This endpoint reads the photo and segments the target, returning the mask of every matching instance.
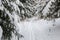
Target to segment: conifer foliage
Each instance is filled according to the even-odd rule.
[[[6,40],[5,39],[11,40],[11,37],[12,37],[12,33],[15,33],[15,35],[18,35],[18,40],[19,40],[19,37],[23,37],[23,35],[20,34],[16,31],[16,28],[17,27],[16,24],[15,24],[16,22],[15,21],[16,21],[15,16],[18,16],[16,18],[19,17],[17,20],[17,22],[20,22],[21,20],[25,20],[26,18],[31,18],[32,17],[35,16],[35,13],[37,13],[37,16],[41,16],[40,18],[43,18],[44,19],[44,18],[51,18],[52,20],[53,18],[59,18],[60,17],[60,0],[54,0],[54,1],[52,1],[51,0],[47,2],[44,6],[42,5],[43,3],[40,4],[36,2],[35,0],[32,1],[32,0],[0,0],[0,25],[3,31],[3,34],[2,34],[2,39]],[[46,14],[46,16],[43,15],[44,13],[42,13],[46,6],[47,6],[47,4],[51,1],[51,4],[50,7],[48,7],[49,11],[47,9],[48,13]],[[41,8],[41,10],[39,10]],[[34,3],[36,3],[34,4]],[[38,6],[39,5],[39,7]],[[41,0],[42,1],[42,0]],[[44,0],[43,1],[44,1]],[[20,35],[20,36],[19,36]]]
[[[60,0],[55,0],[53,1],[52,1],[50,6],[49,9],[49,10],[46,17],[51,18],[51,19],[54,18],[59,18],[60,16],[60,11],[59,13],[60,9]]]

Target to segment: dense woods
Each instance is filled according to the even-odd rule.
[[[50,20],[50,19],[56,19],[56,18],[60,18],[60,0],[48,0],[47,2],[46,0],[38,0],[37,2],[36,0],[0,0],[0,25],[3,31],[3,34],[2,34],[2,39],[6,40],[5,39],[11,40],[11,37],[12,37],[12,33],[14,33],[18,37],[18,39],[25,36],[24,35],[20,34],[17,32],[16,27],[18,26],[15,24],[15,22],[19,22],[28,18],[31,18],[35,16],[38,16],[39,18],[42,18],[42,19],[49,19]],[[19,17],[19,19],[17,18],[17,21],[14,16],[18,16]],[[46,12],[44,16],[44,12]],[[48,9],[45,9],[47,7]],[[48,7],[48,5],[50,6]],[[48,11],[47,13],[46,11]],[[43,12],[43,11],[45,11]],[[19,36],[20,35],[20,36]]]

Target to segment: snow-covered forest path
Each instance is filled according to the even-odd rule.
[[[20,40],[60,40],[60,2],[57,2],[60,0],[0,0],[0,40],[2,39],[3,40],[9,40],[12,35],[12,38],[10,39],[14,40],[18,40],[20,37]],[[55,23],[53,20],[51,20],[50,19],[55,19],[56,19]],[[45,20],[44,19],[49,19],[49,20],[49,21]],[[38,18],[35,20],[35,19],[37,16]],[[42,19],[40,19],[41,17]]]
[[[58,18],[55,23],[52,21],[48,21],[41,19],[43,20],[31,21],[25,21],[20,23],[20,32],[23,36],[24,34],[24,38],[21,39],[26,40],[60,40],[60,26],[59,28],[60,24],[60,22],[59,24],[60,20],[59,22],[60,18],[59,20]],[[56,26],[53,26],[53,22],[55,25]]]

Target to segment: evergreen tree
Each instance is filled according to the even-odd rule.
[[[11,16],[14,16],[12,14],[16,14],[16,13],[12,13],[17,11],[17,14],[19,15],[19,11],[18,10],[15,11],[15,8],[13,6],[15,6],[10,3],[10,2],[14,3],[16,0],[0,0],[1,1],[1,4],[0,4],[0,26],[1,26],[3,33],[2,33],[2,39],[1,40],[11,40],[12,37],[12,33],[14,33],[18,37],[18,40],[19,38],[24,36],[18,33],[16,29],[16,25],[13,22],[14,22],[14,17],[11,17]],[[18,7],[19,5],[17,5]],[[21,7],[23,8],[22,6]],[[13,7],[13,8],[12,7]],[[13,9],[14,8],[14,9]],[[21,8],[20,9],[21,9]]]
[[[46,12],[46,16],[44,16],[44,17],[52,19],[55,18],[59,18],[60,16],[59,9],[60,11],[60,1],[59,3],[60,0],[53,0],[55,1],[50,0],[51,2],[51,4],[49,8],[48,6],[49,10],[47,14]],[[45,8],[47,6],[46,4]],[[44,10],[43,8],[42,12]]]
[[[34,4],[35,0],[33,0],[33,3],[32,0],[31,1],[30,0],[0,0],[1,1],[1,4],[0,4],[0,25],[2,29],[3,30],[2,39],[6,40],[5,39],[11,40],[11,37],[12,37],[12,33],[14,33],[15,35],[18,35],[18,40],[19,40],[19,37],[23,37],[24,36],[18,33],[16,30],[16,25],[14,23],[15,22],[15,18],[13,17],[12,16],[16,15],[19,16],[20,18],[19,18],[21,22],[21,20],[25,20],[26,18],[30,18],[36,15],[35,14],[37,12],[37,17],[39,14],[40,18],[50,18],[53,19],[53,18],[59,18],[60,16],[59,10],[60,10],[60,2],[59,2],[60,0],[54,0],[54,2],[51,1],[51,0],[48,1],[48,2],[46,2],[46,4],[44,6],[41,5],[42,3],[40,4],[39,5],[41,5],[41,10],[39,10],[37,9],[37,11],[36,10],[34,7],[36,7],[36,5],[38,5],[38,4]],[[47,5],[51,1],[51,4],[50,7],[48,8],[49,10],[48,13],[46,14],[46,16],[43,15],[44,13],[42,13],[45,8]],[[19,22],[19,20],[17,22]],[[40,13],[38,14],[38,13]],[[34,4],[34,5],[33,5]],[[40,7],[40,6],[39,6]],[[38,11],[38,12],[37,11]]]

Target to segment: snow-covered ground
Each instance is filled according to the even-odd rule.
[[[0,40],[1,40],[2,32],[1,26],[0,28]]]
[[[20,40],[60,40],[60,19],[56,19],[56,21],[54,23],[52,19],[52,21],[48,21],[43,19],[37,20],[39,19],[35,20],[35,18],[33,18],[29,20],[20,22],[20,18],[17,14],[16,12],[13,12],[12,16],[6,9],[7,14],[8,13],[11,18],[14,18],[14,23],[16,26],[18,30],[19,28],[18,32],[19,30],[19,33],[23,35],[25,37],[20,38]],[[47,8],[51,6],[49,4],[51,4],[51,1],[50,1],[48,5],[47,3],[47,5],[43,11],[44,15],[49,11],[45,11],[47,10],[49,9]],[[15,5],[14,3],[10,3],[14,6],[12,7],[15,7],[15,11],[18,10],[19,11],[19,9],[16,4],[20,4],[22,3],[19,3],[17,0]],[[2,32],[1,26],[0,28],[0,40],[1,40]],[[2,8],[3,10],[3,7],[0,7],[0,10]],[[52,25],[55,24],[54,26]],[[11,39],[14,40],[16,39]],[[1,2],[1,1],[0,0],[0,2]],[[0,3],[0,5],[1,5],[1,4]],[[22,5],[22,6],[23,6],[24,5]],[[20,13],[21,12],[19,12],[19,13]],[[37,11],[37,13],[38,13],[38,12]],[[16,13],[16,14],[15,15],[15,13]],[[12,20],[12,22],[13,22],[13,21]],[[21,23],[18,23],[19,22]]]
[[[43,20],[31,21],[25,21],[20,23],[20,32],[23,36],[24,34],[24,38],[21,39],[25,40],[60,40],[60,20],[59,22],[60,19],[57,19],[56,22],[51,21],[47,21],[42,19]],[[55,26],[52,25],[55,24]]]
[[[24,21],[19,23],[18,25],[21,25],[17,28],[19,28],[20,35],[21,34],[25,37],[21,38],[19,39],[21,40],[60,40],[60,20],[59,22],[60,19],[56,19],[56,21],[55,22],[51,21],[43,20],[44,19],[39,20],[31,19],[28,21]],[[0,27],[0,39],[2,34],[2,29]],[[52,25],[55,24],[55,26]]]

